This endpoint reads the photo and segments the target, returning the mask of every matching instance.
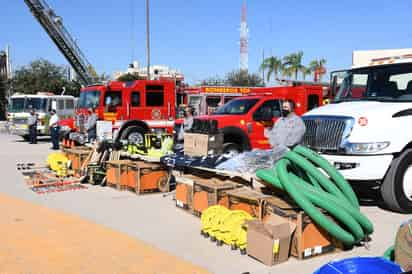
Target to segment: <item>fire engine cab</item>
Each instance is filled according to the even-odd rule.
[[[93,108],[98,116],[99,120],[112,121],[113,127],[115,131],[114,138],[117,140],[127,140],[135,142],[142,143],[144,139],[144,134],[151,131],[160,132],[172,132],[175,116],[176,118],[175,99],[175,85],[173,80],[138,80],[136,81],[126,82],[112,81],[104,85],[92,85],[82,89],[80,93],[76,115],[76,126],[79,132],[84,132],[84,127],[87,117],[88,109]]]
[[[217,109],[213,114],[195,117],[197,119],[205,119],[217,121],[218,129],[223,133],[224,143],[223,152],[228,155],[234,155],[240,152],[257,148],[262,149],[266,149],[270,148],[269,141],[264,135],[264,128],[272,126],[275,121],[280,117],[280,111],[283,100],[292,100],[296,105],[295,111],[297,115],[301,115],[310,110],[323,104],[323,86],[303,85],[299,86],[253,88],[253,92],[246,96],[239,97],[234,99]],[[183,121],[177,119],[175,127],[175,133],[179,130]]]

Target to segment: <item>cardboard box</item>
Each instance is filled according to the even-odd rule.
[[[206,156],[209,154],[221,154],[223,145],[223,135],[221,134],[212,135],[193,133],[184,133],[184,150],[185,154],[192,156]]]
[[[270,266],[284,262],[288,260],[289,256],[291,237],[295,229],[296,225],[283,218],[274,215],[264,223],[262,221],[258,220],[247,221],[248,232],[247,233],[247,254],[252,257],[260,261],[266,265]]]
[[[309,216],[292,201],[285,197],[281,198],[277,197],[264,198],[264,202],[262,214],[262,220],[265,224],[274,215],[281,217],[290,222],[296,224],[296,229],[294,234],[293,234],[291,246],[291,255],[300,259],[305,259],[327,253],[333,252],[342,248],[342,244],[314,222]]]

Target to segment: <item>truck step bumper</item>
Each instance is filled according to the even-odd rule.
[[[393,159],[393,155],[383,155],[361,156],[335,155],[328,155],[324,154],[323,156],[333,165],[340,171],[344,178],[348,180],[363,181],[382,180],[384,177]]]

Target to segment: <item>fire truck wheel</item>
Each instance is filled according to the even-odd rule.
[[[144,137],[145,131],[142,127],[136,126],[130,126],[124,130],[121,136],[121,140],[127,140],[129,143],[144,144]]]
[[[381,186],[381,194],[385,204],[385,206],[392,210],[399,212],[406,213],[412,213],[412,149],[406,149],[404,152],[393,160]]]
[[[234,157],[235,156],[242,152],[240,145],[233,143],[225,143],[223,146],[223,154],[228,158]]]

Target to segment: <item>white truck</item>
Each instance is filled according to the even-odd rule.
[[[352,69],[332,75],[332,91],[336,90],[335,97],[331,104],[312,110],[303,116],[307,129],[304,138],[304,144],[320,153],[334,165],[355,188],[364,186],[371,187],[378,191],[387,208],[400,212],[412,212],[412,63],[412,54],[405,53],[401,55],[372,58],[368,61],[355,64]],[[342,81],[337,81],[337,75],[343,76]]]
[[[55,109],[60,119],[67,119],[74,116],[77,99],[75,97],[68,95],[56,95],[49,93],[42,93],[40,92],[36,94],[15,94],[10,97],[7,113],[7,125],[8,129],[11,134],[18,135],[27,140],[29,135],[27,121],[30,114],[30,110],[34,109],[38,117],[37,130],[37,134],[41,136],[49,134],[48,126],[49,112],[51,109]]]

